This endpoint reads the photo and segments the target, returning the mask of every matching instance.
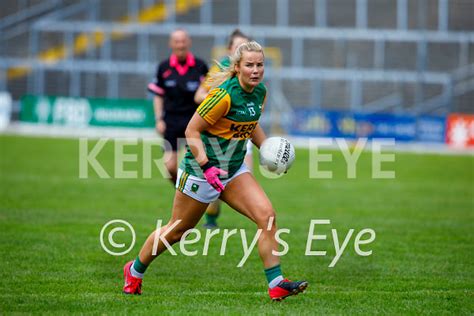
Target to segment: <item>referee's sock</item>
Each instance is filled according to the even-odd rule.
[[[142,279],[146,270],[148,266],[144,264],[140,261],[139,256],[137,256],[130,268],[130,272],[133,277]]]

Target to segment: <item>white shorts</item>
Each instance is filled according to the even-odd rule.
[[[203,203],[210,203],[218,199],[221,194],[209,184],[206,180],[192,175],[186,172],[180,168],[177,173],[176,188],[183,193],[194,199]],[[250,171],[244,163],[243,163],[236,173],[230,178],[223,180],[221,180],[224,187],[231,181],[241,174],[245,173]]]

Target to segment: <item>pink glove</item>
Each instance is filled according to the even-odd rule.
[[[212,166],[203,171],[204,176],[206,180],[213,188],[219,192],[221,192],[225,189],[222,183],[218,177],[219,175],[223,175],[223,176],[227,175],[227,172],[218,168],[214,166]]]

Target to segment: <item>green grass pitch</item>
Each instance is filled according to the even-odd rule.
[[[396,170],[396,179],[371,179],[371,152],[363,152],[357,167],[357,179],[347,179],[343,155],[333,151],[333,163],[321,163],[321,169],[334,171],[334,179],[309,179],[308,172],[310,164],[308,150],[297,150],[297,162],[286,176],[276,180],[265,179],[257,172],[257,177],[271,199],[277,211],[279,228],[290,228],[291,234],[281,235],[291,249],[281,260],[284,274],[291,279],[307,279],[310,284],[305,293],[278,303],[271,303],[266,292],[267,285],[256,249],[241,269],[236,267],[243,254],[240,237],[231,236],[225,256],[219,256],[221,237],[212,238],[208,256],[186,257],[180,253],[175,257],[167,253],[156,260],[150,267],[145,277],[142,297],[122,295],[122,267],[125,262],[135,257],[142,243],[155,226],[157,219],[168,220],[174,191],[169,182],[158,176],[158,171],[154,167],[152,180],[141,177],[141,162],[127,162],[125,170],[138,170],[139,179],[100,179],[93,171],[88,179],[79,179],[78,140],[31,138],[0,135],[0,236],[1,268],[0,314],[21,313],[170,314],[329,314],[473,314],[474,307],[474,157],[409,154],[396,153],[396,163],[385,162],[382,168]],[[100,247],[99,234],[103,225],[111,219],[123,219],[133,225],[138,239],[131,252],[124,256],[111,256]],[[361,257],[354,252],[354,235],[334,269],[328,267],[335,253],[330,228],[337,229],[340,242],[350,229],[372,228],[376,233],[376,241],[361,248],[374,251],[371,256]],[[317,233],[328,235],[327,239],[313,242],[313,250],[327,250],[327,256],[304,256],[310,219],[329,219],[332,224],[317,226]],[[252,223],[226,206],[219,221],[221,228],[244,228],[250,240],[256,230]],[[113,144],[109,142],[97,158],[109,174],[114,175]],[[140,145],[125,147],[127,153],[138,152],[138,160],[142,161]],[[130,236],[125,233],[116,233],[116,242],[127,242]],[[202,252],[203,242],[186,247]]]

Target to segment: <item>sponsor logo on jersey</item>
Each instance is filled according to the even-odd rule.
[[[233,138],[238,138],[245,139],[250,138],[250,137],[252,133],[255,129],[257,125],[257,123],[242,124],[235,123],[231,123],[229,130],[234,133],[232,137]]]

